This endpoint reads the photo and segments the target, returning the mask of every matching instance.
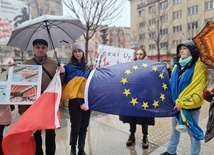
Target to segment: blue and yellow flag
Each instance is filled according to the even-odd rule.
[[[174,106],[171,93],[169,82],[169,77],[168,72],[164,63],[148,60],[140,60],[136,61],[110,66],[103,68],[94,69],[90,74],[86,84],[85,91],[85,102],[89,109],[110,114],[130,116],[155,117],[164,117],[175,116],[177,113],[177,111],[173,110]]]

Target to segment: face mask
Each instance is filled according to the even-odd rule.
[[[187,57],[189,58],[184,59],[180,58],[179,60],[179,64],[183,67],[187,65],[192,59],[192,56]]]

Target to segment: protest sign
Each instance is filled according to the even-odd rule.
[[[4,65],[0,65],[0,104],[28,104],[32,104],[40,95],[41,91],[41,87],[42,67],[39,65],[17,65],[9,67],[10,66]]]
[[[131,49],[121,48],[116,47],[112,46],[102,45],[102,44],[98,46],[98,48],[95,63],[95,68],[99,68],[111,65],[122,64],[120,63],[128,62],[132,61],[133,56],[134,52],[135,51]]]

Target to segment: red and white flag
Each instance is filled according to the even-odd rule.
[[[36,130],[51,129],[55,129],[60,127],[59,119],[59,107],[62,89],[61,88],[61,82],[58,70],[57,72],[49,85],[45,91],[30,107],[20,118],[11,129],[8,133],[3,140],[2,145],[4,155],[35,155],[36,146],[33,134]]]

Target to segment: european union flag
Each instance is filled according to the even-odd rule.
[[[129,116],[156,117],[164,117],[175,116],[177,113],[177,111],[173,110],[174,106],[171,93],[169,82],[169,77],[168,72],[164,63],[154,61],[150,60],[140,60],[106,67],[92,70],[87,81],[85,91],[85,102],[89,109],[92,110],[112,114]]]

